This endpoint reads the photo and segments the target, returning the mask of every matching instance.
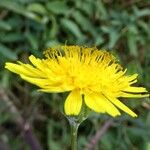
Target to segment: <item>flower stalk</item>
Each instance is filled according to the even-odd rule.
[[[77,140],[78,128],[80,124],[79,124],[75,122],[74,123],[70,123],[71,131],[71,150],[77,150]]]
[[[71,150],[77,150],[77,143],[78,129],[81,123],[88,118],[90,112],[89,110],[84,103],[83,103],[81,111],[79,115],[80,116],[67,116],[67,118],[69,122],[71,130]]]

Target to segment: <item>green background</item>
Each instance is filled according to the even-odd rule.
[[[128,69],[128,74],[139,73],[138,86],[145,86],[150,92],[150,8],[149,10],[150,2],[146,0],[61,0],[1,0],[0,3],[0,149],[21,150],[30,150],[31,146],[24,136],[24,129],[19,121],[22,119],[31,125],[33,132],[44,150],[69,150],[70,134],[69,125],[66,118],[58,111],[62,109],[64,100],[66,96],[65,94],[46,94],[35,91],[38,88],[22,80],[17,76],[3,68],[6,61],[16,62],[18,60],[28,63],[28,56],[31,54],[41,57],[43,50],[49,47],[62,44],[90,46],[95,46],[100,49],[106,49],[114,53],[124,67]],[[139,115],[138,118],[134,119],[124,113],[119,117],[115,118],[114,122],[107,132],[95,146],[94,150],[150,150],[150,103],[149,98],[143,98],[138,100],[134,99],[125,101],[126,104],[132,108]],[[89,142],[91,138],[105,122],[111,117],[107,115],[96,114],[94,113],[79,127],[78,145],[78,149],[83,150]]]

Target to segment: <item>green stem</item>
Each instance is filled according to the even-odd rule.
[[[66,116],[69,122],[71,130],[71,150],[77,150],[77,140],[78,128],[83,121],[87,119],[89,113],[87,107],[83,104],[85,103],[83,103],[81,111],[79,115],[77,116]]]
[[[77,150],[77,136],[79,124],[75,122],[71,123],[70,122],[71,132],[71,150]]]

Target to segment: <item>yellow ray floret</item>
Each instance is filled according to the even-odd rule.
[[[120,97],[132,98],[136,97],[137,98],[148,97],[149,95],[144,87],[136,87],[132,85],[137,82],[137,74],[130,75],[126,75],[127,69],[123,69],[114,56],[108,52],[104,50],[99,50],[96,48],[92,48],[76,46],[59,46],[57,47],[48,49],[44,53],[45,57],[43,59],[37,58],[32,55],[29,58],[31,64],[25,64],[21,62],[16,63],[6,63],[5,68],[15,73],[20,75],[21,78],[31,83],[40,87],[40,91],[47,92],[70,92],[65,102],[64,107],[65,113],[68,115],[77,115],[80,113],[83,102],[84,101],[87,107],[94,111],[98,113],[107,113],[112,116],[117,116],[121,114],[118,108],[122,110],[127,113],[133,117],[138,116],[119,100]]]

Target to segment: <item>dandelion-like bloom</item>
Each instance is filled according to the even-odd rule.
[[[124,70],[113,55],[108,52],[104,50],[99,50],[95,48],[91,48],[75,46],[60,46],[58,47],[49,49],[44,52],[45,58],[41,59],[37,58],[32,55],[29,58],[31,65],[18,62],[18,64],[10,63],[6,63],[5,69],[6,68],[11,71],[20,75],[22,79],[27,81],[40,87],[40,91],[47,92],[70,92],[65,102],[64,107],[65,113],[68,115],[79,115],[84,100],[85,105],[96,112],[101,113],[107,113],[112,116],[120,115],[118,108],[122,110],[127,113],[133,117],[138,116],[117,98],[123,97],[128,98],[135,98],[148,97],[147,90],[142,87],[135,87],[131,85],[137,82],[137,74],[129,75],[125,75],[127,70]]]

